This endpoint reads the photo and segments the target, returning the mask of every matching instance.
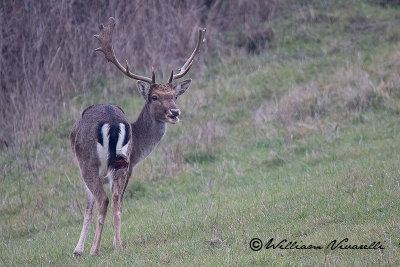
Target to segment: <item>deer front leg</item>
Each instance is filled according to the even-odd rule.
[[[98,194],[99,195],[95,196],[97,205],[98,205],[98,217],[96,230],[92,246],[90,253],[92,255],[97,255],[99,254],[101,238],[102,234],[103,227],[106,216],[109,200],[102,186],[101,186],[97,192]]]
[[[121,231],[121,223],[122,207],[123,197],[125,186],[127,179],[127,173],[126,169],[120,169],[116,171],[116,172],[113,178],[112,191],[112,208],[114,223],[114,236],[113,245],[115,250],[120,250],[122,246]]]

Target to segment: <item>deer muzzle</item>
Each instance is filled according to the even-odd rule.
[[[179,122],[179,118],[178,117],[180,114],[180,110],[176,108],[173,108],[169,110],[168,121],[169,122],[173,124],[175,124]]]
[[[173,117],[174,116],[175,117],[180,115],[180,113],[181,113],[179,109],[170,109],[170,111]]]

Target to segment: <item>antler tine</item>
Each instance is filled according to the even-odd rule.
[[[173,71],[172,69],[171,74],[169,78],[167,83],[172,83],[173,79]]]
[[[153,65],[152,68],[152,79],[151,79],[153,84],[155,84],[155,73]]]
[[[100,51],[104,53],[105,57],[108,61],[113,63],[116,67],[126,75],[131,78],[142,81],[150,83],[150,84],[155,83],[155,79],[150,79],[150,78],[134,74],[129,71],[129,66],[126,60],[126,67],[123,67],[116,58],[112,44],[112,36],[115,25],[115,19],[112,17],[110,17],[106,26],[105,27],[102,23],[99,27],[101,33],[93,36],[100,42],[100,47],[95,49],[95,51]]]
[[[172,80],[181,78],[182,77],[189,71],[193,63],[195,55],[199,52],[201,45],[204,41],[204,38],[206,31],[205,27],[204,29],[199,28],[199,35],[198,40],[196,46],[194,50],[189,58],[181,68],[178,74],[172,76]]]

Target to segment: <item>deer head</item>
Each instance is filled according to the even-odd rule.
[[[127,60],[125,67],[117,60],[112,44],[112,35],[115,25],[115,18],[110,17],[106,26],[100,24],[100,34],[93,36],[100,41],[100,47],[94,50],[103,52],[107,60],[112,63],[127,76],[137,80],[137,86],[140,93],[146,101],[146,105],[152,118],[157,121],[175,124],[180,121],[178,117],[181,113],[179,109],[176,105],[177,98],[187,90],[191,83],[191,79],[176,83],[173,83],[173,81],[183,77],[190,69],[194,61],[195,55],[199,52],[201,44],[204,40],[206,29],[199,29],[199,34],[197,43],[195,48],[191,55],[182,67],[180,68],[179,73],[174,75],[173,70],[166,84],[157,84],[155,81],[155,76],[154,69],[152,69],[152,78],[141,76],[130,72]]]

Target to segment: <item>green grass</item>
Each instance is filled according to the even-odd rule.
[[[81,219],[80,213],[73,212],[51,219],[45,213],[39,217],[49,224],[29,234],[3,236],[1,258],[5,264],[60,264],[143,265],[167,264],[174,265],[200,264],[205,265],[236,264],[240,265],[272,263],[281,264],[322,264],[326,262],[334,264],[398,263],[399,237],[400,232],[398,208],[400,204],[398,179],[400,126],[399,121],[386,112],[369,112],[364,115],[372,121],[349,126],[341,132],[340,137],[329,143],[324,137],[317,136],[292,145],[256,143],[250,144],[239,151],[234,148],[221,151],[217,161],[199,160],[199,167],[189,172],[181,172],[177,177],[155,182],[132,182],[127,191],[123,215],[124,250],[115,254],[112,249],[112,231],[110,215],[105,226],[101,257],[95,258],[85,255],[78,260],[71,258],[71,252],[79,235]],[[355,243],[383,242],[386,249],[382,251],[287,251],[263,250],[255,253],[249,249],[248,242],[253,237],[259,237],[265,241],[270,238],[286,238],[312,244],[325,244],[334,239],[348,238]],[[58,193],[48,194],[45,208],[49,214],[53,205],[72,204],[75,200],[60,197],[62,191],[70,191],[76,188],[63,179],[62,188],[55,187]],[[79,178],[77,171],[68,171],[75,183]],[[220,237],[224,242],[212,245],[209,241]],[[45,180],[51,181],[50,176],[62,175],[53,170]],[[279,155],[271,155],[271,148],[275,149]],[[63,208],[70,211],[74,207]]]
[[[84,208],[84,192],[78,168],[71,151],[68,137],[71,126],[86,106],[97,103],[112,103],[120,105],[132,120],[139,114],[143,102],[132,82],[120,77],[109,80],[93,78],[92,90],[70,99],[62,116],[40,132],[23,139],[7,151],[1,151],[0,206],[0,263],[5,266],[14,265],[171,265],[175,266],[266,265],[398,265],[400,261],[400,184],[399,179],[400,153],[400,85],[399,81],[400,55],[399,8],[388,8],[362,1],[342,1],[333,7],[326,1],[314,1],[307,5],[295,5],[269,23],[275,33],[271,49],[258,55],[246,55],[240,52],[234,57],[213,62],[203,74],[195,78],[191,89],[177,102],[183,112],[181,125],[169,125],[166,135],[152,155],[136,168],[126,191],[122,220],[123,251],[114,252],[112,246],[113,229],[110,208],[107,216],[99,257],[88,256],[95,226],[90,230],[82,258],[74,259],[72,253],[80,234]],[[375,240],[383,243],[385,250],[272,250],[250,251],[249,242],[255,236],[266,242],[270,238],[283,239],[324,246],[334,239],[349,238],[351,244],[369,244]]]

